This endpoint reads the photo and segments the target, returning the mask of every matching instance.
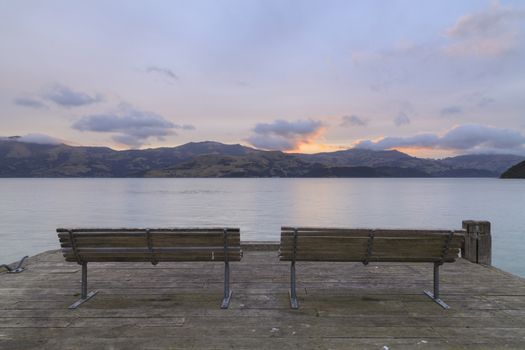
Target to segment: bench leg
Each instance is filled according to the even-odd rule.
[[[424,293],[439,305],[445,309],[449,309],[449,306],[438,297],[440,297],[439,292],[439,269],[440,263],[434,263],[434,291],[433,293],[429,291],[425,290]]]
[[[80,299],[71,305],[70,304],[69,309],[75,309],[85,302],[92,298],[94,296],[99,292],[97,291],[92,291],[88,293],[87,290],[87,263],[83,261],[82,266],[82,278],[81,295],[81,299]]]
[[[230,301],[232,293],[229,286],[229,274],[230,276],[229,269],[229,262],[225,262],[224,283],[224,297],[221,304],[221,309],[227,309],[229,306]]]
[[[295,266],[295,262],[294,260],[291,264],[291,285],[289,293],[290,301],[290,305],[292,309],[298,309],[298,303],[296,291],[296,277]]]

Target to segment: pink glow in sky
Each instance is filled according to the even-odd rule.
[[[39,134],[81,145],[102,145],[120,149],[174,146],[192,141],[212,140],[227,143],[239,143],[259,148],[313,153],[355,147],[378,149],[399,149],[414,155],[436,157],[467,153],[525,153],[525,4],[521,1],[379,1],[204,0],[200,1],[33,1],[0,1],[0,136]]]

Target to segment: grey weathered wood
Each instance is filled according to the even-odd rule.
[[[486,221],[465,220],[462,224],[464,229],[466,230],[464,247],[462,252],[464,258],[472,262],[489,266],[491,265],[492,250],[491,227],[490,222]]]
[[[305,262],[298,265],[298,270],[304,278],[298,281],[298,296],[302,306],[299,312],[290,312],[287,294],[289,264],[279,262],[276,251],[247,250],[241,264],[232,265],[232,282],[235,292],[229,311],[217,309],[217,295],[222,292],[221,264],[202,262],[167,262],[154,267],[148,263],[94,263],[89,273],[99,290],[97,297],[75,311],[64,309],[79,285],[80,271],[77,263],[66,263],[58,250],[29,258],[26,271],[20,274],[0,274],[0,349],[232,349],[381,349],[385,346],[392,349],[524,349],[525,340],[525,280],[491,267],[486,267],[461,259],[442,267],[442,291],[452,308],[445,312],[428,301],[421,292],[422,288],[431,286],[431,265],[415,263],[372,263],[366,267],[352,262],[322,264]]]

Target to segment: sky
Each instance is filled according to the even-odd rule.
[[[525,155],[525,1],[441,0],[437,1],[327,0],[311,1],[303,0],[79,1],[0,0],[0,136],[22,136],[21,140],[46,143],[63,142],[73,145],[106,146],[116,149],[163,147],[208,140],[272,150],[313,153],[351,148],[397,149],[415,156],[438,158],[460,154],[481,153],[509,153]]]

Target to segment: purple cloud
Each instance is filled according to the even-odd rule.
[[[411,148],[409,147],[441,149],[464,151],[472,153],[488,152],[493,153],[512,153],[525,154],[525,136],[518,131],[512,129],[498,128],[484,125],[474,124],[465,124],[453,128],[441,136],[431,133],[421,134],[408,137],[385,137],[377,141],[367,140],[361,141],[354,145],[354,148],[361,148],[377,150],[381,150],[397,148]]]
[[[401,126],[410,124],[411,121],[409,117],[404,113],[400,113],[397,117],[394,118],[394,122],[395,126],[399,127]]]
[[[63,85],[57,84],[43,94],[42,97],[55,103],[61,106],[68,107],[75,107],[87,105],[97,103],[103,101],[103,97],[99,94],[92,96],[82,92],[75,91],[68,87]]]
[[[368,120],[362,118],[355,115],[354,115],[349,116],[347,115],[342,117],[342,121],[339,125],[343,127],[356,126],[358,127],[363,126],[367,126],[368,124]]]
[[[462,113],[462,108],[458,106],[449,106],[442,109],[441,108],[440,114],[443,116],[449,116]]]
[[[88,131],[106,133],[113,133],[113,140],[119,143],[134,147],[139,147],[146,143],[149,138],[155,138],[159,140],[164,140],[166,136],[172,135],[176,135],[176,130],[180,129],[185,130],[191,130],[196,129],[191,125],[179,125],[172,122],[159,115],[152,112],[138,110],[126,105],[121,105],[119,109],[113,113],[93,115],[83,117],[72,125],[73,128],[80,131]]]
[[[150,66],[146,68],[146,72],[151,74],[156,74],[168,79],[168,80],[172,82],[177,80],[179,79],[177,75],[170,69],[165,67],[154,66]]]
[[[525,10],[517,9],[510,7],[505,7],[496,2],[488,8],[478,12],[469,14],[459,18],[455,24],[447,30],[445,34],[451,39],[452,43],[445,48],[447,53],[456,56],[496,56],[504,54],[516,48],[520,43],[520,39],[518,35],[520,23],[525,17]]]
[[[271,123],[258,123],[253,130],[254,134],[247,139],[250,144],[258,148],[269,150],[280,150],[287,151],[296,149],[302,144],[308,144],[313,142],[320,134],[324,126],[322,122],[314,120],[299,120],[292,122],[284,120],[277,120]]]
[[[36,133],[31,133],[29,134],[20,136],[0,137],[0,139],[4,140],[8,140],[21,142],[28,143],[47,144],[56,145],[64,143],[64,141],[53,137],[48,135]]]
[[[38,99],[31,97],[18,97],[13,100],[13,101],[16,105],[38,109],[47,107],[43,102]]]

